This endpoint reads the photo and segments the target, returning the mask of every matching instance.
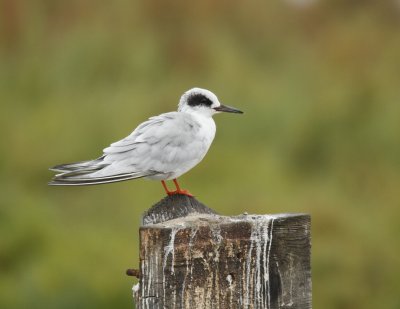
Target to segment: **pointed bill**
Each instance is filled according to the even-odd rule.
[[[243,112],[238,109],[236,109],[236,108],[225,105],[220,104],[222,105],[219,106],[214,108],[214,110],[219,111],[217,112],[221,112],[236,113],[243,114]]]

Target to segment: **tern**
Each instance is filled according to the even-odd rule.
[[[176,179],[187,172],[199,163],[205,156],[215,136],[216,126],[212,116],[220,112],[237,113],[244,113],[233,107],[221,104],[215,94],[208,90],[200,88],[192,88],[184,93],[181,97],[176,112],[170,112],[151,117],[146,121],[142,123],[128,136],[112,144],[103,150],[103,155],[97,159],[66,164],[57,165],[49,169],[57,173],[49,184],[54,185],[89,185],[109,183],[141,178],[161,181],[167,195],[181,194],[193,196],[189,191],[181,189]],[[170,191],[164,181],[173,180],[176,190]]]

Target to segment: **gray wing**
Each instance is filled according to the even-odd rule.
[[[104,154],[99,159],[55,166],[52,170],[59,172],[49,184],[54,185],[85,185],[106,183],[145,177],[168,174],[186,162],[191,162],[198,157],[196,149],[201,147],[194,137],[199,128],[199,124],[190,120],[183,113],[173,112],[153,117],[141,124],[128,136],[104,149]]]
[[[143,123],[130,135],[121,141],[111,144],[109,148],[104,149],[105,161],[119,168],[130,168],[134,167],[138,170],[143,171],[156,171],[162,173],[170,173],[188,162],[198,159],[199,155],[202,151],[204,142],[197,135],[201,125],[189,115],[184,113],[172,112],[153,117]]]

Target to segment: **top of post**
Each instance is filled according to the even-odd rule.
[[[147,225],[161,223],[170,220],[178,218],[185,217],[192,214],[218,214],[214,211],[203,204],[193,197],[188,196],[186,195],[176,194],[174,195],[167,196],[160,201],[154,205],[142,215],[142,225]]]

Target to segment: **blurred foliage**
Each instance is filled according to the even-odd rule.
[[[193,86],[209,88],[224,102],[244,110],[244,116],[220,115],[215,117],[219,129],[213,146],[202,163],[181,179],[182,184],[196,194],[202,201],[222,214],[294,212],[309,212],[313,221],[313,300],[315,308],[400,308],[400,264],[399,259],[400,173],[400,1],[369,0],[203,1],[81,1],[43,0],[39,1],[1,0],[0,5],[0,125],[3,133],[0,154],[1,186],[0,205],[0,308],[132,308],[131,287],[134,280],[125,276],[124,270],[138,265],[138,229],[140,214],[163,196],[161,184],[141,181],[82,188],[56,188],[45,185],[52,175],[46,168],[55,164],[94,158],[110,143],[129,134],[139,123],[152,115],[175,109],[180,95]]]

